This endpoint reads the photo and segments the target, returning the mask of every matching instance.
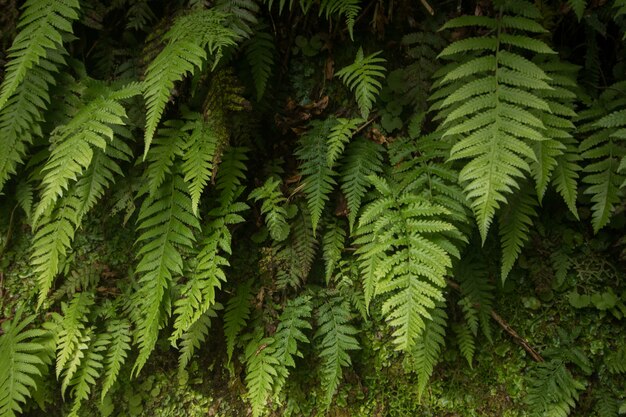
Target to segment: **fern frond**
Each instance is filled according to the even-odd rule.
[[[277,367],[280,365],[275,356],[274,338],[258,338],[254,337],[248,344],[245,351],[246,361],[246,384],[248,392],[248,398],[251,404],[253,417],[260,417],[263,413],[268,398],[272,391],[273,380],[277,377]]]
[[[299,146],[295,153],[298,158],[301,162],[300,171],[303,177],[303,190],[306,196],[311,218],[314,235],[326,203],[333,188],[336,183],[334,177],[336,173],[328,165],[329,145],[327,139],[334,124],[332,119],[328,119],[323,122],[315,121],[310,124],[311,129],[301,136]]]
[[[145,364],[153,349],[157,340],[159,330],[163,323],[163,304],[174,274],[182,274],[183,262],[180,251],[184,248],[192,248],[194,241],[193,229],[200,229],[198,221],[191,211],[191,200],[187,192],[187,187],[180,175],[175,176],[162,185],[156,194],[148,197],[143,203],[138,216],[138,228],[142,233],[136,241],[141,246],[137,254],[140,259],[135,271],[141,276],[139,282],[142,288],[135,294],[140,313],[137,330],[140,351],[132,371],[137,374]],[[169,316],[168,306],[164,311]]]
[[[356,252],[360,260],[364,283],[366,303],[371,299],[372,295],[385,295],[386,299],[382,307],[382,312],[389,324],[395,328],[393,336],[397,349],[410,350],[424,329],[424,321],[430,319],[430,311],[435,307],[435,303],[443,300],[442,290],[445,285],[444,277],[447,269],[451,267],[451,260],[447,248],[454,247],[441,233],[455,231],[454,226],[441,218],[450,213],[444,207],[431,203],[417,195],[399,190],[397,185],[381,178],[370,176],[370,179],[381,195],[365,208],[360,218],[355,243],[359,246]]]
[[[479,229],[484,242],[496,211],[507,199],[530,170],[529,162],[537,159],[529,144],[543,140],[544,124],[539,116],[549,111],[548,104],[535,91],[552,89],[546,82],[550,78],[540,67],[525,59],[520,53],[532,52],[541,53],[554,53],[545,43],[525,35],[516,35],[503,31],[515,19],[515,29],[524,32],[536,32],[541,28],[531,20],[509,15],[506,11],[495,18],[480,16],[465,16],[451,20],[444,27],[486,26],[494,29],[490,35],[479,38],[469,38],[454,42],[441,52],[440,57],[460,61],[453,69],[441,70],[437,86],[444,95],[435,93],[433,108],[439,111],[438,118],[443,120],[441,128],[444,137],[460,138],[450,151],[451,160],[469,159],[461,171],[458,179],[465,184],[465,192],[476,215]],[[523,1],[524,7],[538,13],[534,5]],[[515,47],[526,51],[515,52]]]
[[[289,375],[289,367],[296,367],[294,357],[304,357],[298,348],[298,343],[308,343],[309,340],[303,331],[312,328],[308,320],[311,318],[312,309],[311,296],[301,296],[287,302],[284,309],[279,318],[279,322],[274,338],[275,356],[280,366],[277,369],[277,373],[274,384],[274,392],[279,393]]]
[[[93,339],[87,348],[84,357],[81,361],[80,367],[77,370],[75,375],[70,383],[72,387],[71,393],[73,398],[72,407],[68,416],[71,417],[79,417],[79,412],[82,402],[88,399],[91,392],[91,387],[96,384],[96,379],[98,379],[102,371],[104,358],[102,352],[106,350],[109,343],[110,339],[108,334],[102,334],[93,337]]]
[[[209,332],[212,318],[216,318],[218,314],[214,311],[219,309],[222,305],[217,304],[207,310],[193,323],[181,337],[181,343],[180,354],[178,362],[178,369],[180,374],[185,370],[194,353],[204,341]]]
[[[224,127],[214,118],[206,120],[203,115],[196,113],[186,115],[186,122],[181,129],[188,132],[183,158],[182,171],[184,175],[184,179],[188,184],[191,197],[193,213],[198,217],[198,206],[201,195],[203,191],[210,179],[214,168],[213,164],[217,149],[219,144],[223,142],[227,134]]]
[[[334,272],[337,265],[341,258],[343,250],[345,246],[345,241],[346,233],[340,222],[335,219],[327,224],[325,232],[322,239],[322,251],[325,264],[325,272],[326,282],[328,283]]]
[[[579,396],[579,392],[585,388],[585,384],[573,378],[570,373],[562,362],[557,360],[553,360],[536,364],[532,372],[529,376],[529,384],[527,400],[532,416],[553,417],[567,417],[571,409],[573,409]]]
[[[226,305],[224,317],[224,333],[226,340],[228,361],[230,364],[234,350],[236,339],[239,334],[245,326],[250,314],[252,291],[252,280],[238,286],[235,295],[230,298]]]
[[[44,362],[39,354],[46,348],[37,340],[45,334],[45,330],[34,328],[28,328],[35,319],[34,315],[23,317],[23,309],[19,308],[12,319],[2,323],[2,333],[0,337],[0,387],[0,415],[4,417],[13,417],[22,412],[21,403],[25,403],[37,388],[36,378],[43,374]]]
[[[261,214],[265,216],[265,221],[272,239],[278,242],[285,240],[288,236],[290,231],[290,227],[287,221],[287,211],[285,207],[287,200],[282,193],[280,189],[281,181],[276,178],[268,178],[262,186],[257,188],[250,193],[249,197],[256,201],[263,200],[261,207]]]
[[[342,154],[346,145],[350,140],[358,127],[363,121],[362,119],[351,119],[340,118],[336,119],[337,124],[333,126],[328,137],[328,152],[327,159],[328,167],[332,168],[337,160]]]
[[[516,195],[510,198],[506,207],[501,214],[499,220],[499,229],[502,251],[502,257],[501,278],[503,282],[505,281],[529,237],[534,217],[537,217],[536,207],[537,203],[533,194],[529,192],[528,187],[523,187]]]
[[[383,58],[378,57],[382,51],[380,51],[365,57],[361,47],[357,52],[354,63],[347,66],[336,72],[336,76],[340,77],[342,81],[350,90],[355,92],[357,103],[363,119],[367,119],[375,101],[382,87],[379,79],[385,77],[385,66],[379,65],[387,61]]]
[[[579,22],[581,20],[585,11],[586,7],[586,0],[567,0],[568,5],[569,5],[575,14]]]
[[[490,315],[494,300],[494,293],[495,287],[489,280],[489,271],[488,266],[483,259],[472,255],[470,252],[465,254],[462,260],[454,267],[454,277],[459,281],[463,298],[468,301],[467,305],[464,309],[464,315],[467,322],[471,320],[470,316],[473,315],[477,316],[483,334],[491,341]],[[467,309],[473,309],[468,314]],[[477,334],[473,328],[472,333]]]
[[[269,33],[264,31],[265,27],[258,28],[253,36],[247,41],[245,47],[245,52],[248,63],[250,65],[256,91],[257,102],[261,100],[265,92],[269,78],[270,78],[274,64],[275,45],[273,36]]]
[[[360,0],[321,0],[319,15],[320,14],[324,13],[327,19],[333,16],[339,16],[337,17],[345,16],[346,24],[351,40],[354,40],[353,34],[353,30],[356,19],[361,9]]]
[[[167,44],[155,59],[148,66],[144,83],[144,96],[147,104],[146,127],[144,137],[145,144],[144,160],[148,152],[155,132],[170,96],[174,83],[181,80],[188,74],[194,74],[196,69],[201,67],[206,58],[206,49],[214,56],[213,68],[221,57],[222,49],[235,43],[236,33],[224,25],[229,14],[212,10],[196,10],[189,14],[178,18],[164,37]]]
[[[418,339],[412,349],[408,351],[405,361],[407,368],[416,373],[418,378],[418,382],[417,387],[418,397],[421,397],[433,372],[435,366],[439,360],[441,351],[445,344],[445,330],[448,317],[444,308],[440,305],[434,309],[431,315],[431,320],[426,321],[424,330],[422,334]]]
[[[110,343],[104,361],[104,379],[102,383],[101,398],[102,402],[104,399],[117,380],[120,370],[127,358],[130,349],[131,337],[130,324],[127,320],[121,319],[110,321],[107,327],[107,331],[110,337]]]
[[[177,157],[182,157],[184,153],[187,140],[188,132],[183,129],[184,121],[175,119],[164,122],[163,127],[159,129],[155,138],[154,143],[146,159],[148,163],[147,166],[145,176],[147,180],[147,190],[150,195],[154,195],[169,175],[172,174],[172,168]]]
[[[346,152],[346,155],[341,165],[340,176],[341,188],[347,199],[348,215],[350,230],[352,230],[360,209],[362,200],[370,183],[367,177],[373,174],[380,174],[382,171],[383,155],[382,154],[383,148],[374,142],[361,138],[357,138],[354,142],[350,143]]]
[[[214,6],[214,10],[228,14],[226,21],[226,26],[230,28],[236,35],[237,40],[248,38],[253,34],[253,27],[258,24],[258,20],[256,16],[261,9],[255,0],[218,0]]]
[[[56,375],[58,379],[64,370],[68,382],[72,379],[75,369],[71,369],[70,363],[72,359],[78,356],[77,353],[83,337],[86,332],[86,326],[89,311],[94,302],[93,295],[88,292],[81,292],[74,295],[69,304],[62,303],[63,317],[58,335],[56,369]]]
[[[462,355],[467,361],[470,367],[473,368],[473,363],[472,363],[475,351],[475,338],[471,331],[469,323],[464,322],[464,323],[454,325],[454,330],[456,334],[459,349]]]
[[[576,205],[578,194],[578,185],[579,173],[582,168],[578,163],[582,159],[578,152],[578,147],[576,142],[573,138],[568,140],[563,140],[563,144],[565,148],[562,155],[556,158],[557,164],[554,170],[552,182],[556,189],[563,199],[572,213],[578,218],[578,211]]]
[[[64,34],[72,33],[72,23],[79,18],[78,11],[80,5],[78,0],[29,0],[24,3],[22,15],[18,24],[19,31],[8,53],[9,62],[7,65],[4,79],[0,88],[0,111],[4,108],[8,100],[17,90],[28,75],[30,70],[40,64],[40,60],[46,57],[47,51],[61,48]]]
[[[341,297],[325,297],[317,312],[318,329],[315,334],[315,339],[321,339],[318,345],[321,350],[319,354],[321,361],[321,379],[324,392],[323,404],[328,408],[342,378],[342,368],[350,366],[351,362],[349,351],[360,349],[357,339],[353,337],[358,333],[357,329],[349,323],[351,319],[350,309],[346,301]]]

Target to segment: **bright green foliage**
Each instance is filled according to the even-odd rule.
[[[336,125],[333,126],[328,137],[328,164],[329,168],[333,167],[338,158],[342,155],[346,145],[350,140],[354,134],[355,131],[363,121],[362,119],[349,119],[339,118]]]
[[[273,380],[277,377],[277,369],[279,362],[275,355],[274,338],[260,338],[254,337],[248,344],[245,351],[246,362],[247,366],[246,373],[246,384],[248,391],[248,398],[252,407],[252,416],[257,417],[262,415],[268,398],[272,391]]]
[[[195,215],[198,215],[198,205],[203,191],[211,177],[212,172],[214,168],[213,163],[218,145],[227,135],[223,127],[213,117],[206,120],[203,115],[197,113],[188,115],[187,114],[186,123],[182,126],[182,130],[188,133],[184,149],[182,169],[184,176],[184,180],[188,183],[192,204],[192,209]]]
[[[551,360],[551,361],[536,364],[529,378],[529,384],[527,402],[530,408],[532,416],[551,417],[567,417],[570,410],[574,407],[579,395],[579,391],[585,388],[585,384],[575,379],[570,373],[562,362],[558,360]]]
[[[492,339],[490,321],[490,315],[494,299],[494,286],[489,280],[489,272],[484,260],[467,252],[462,261],[455,265],[454,272],[454,278],[459,281],[461,289],[464,318],[468,324],[477,319],[483,334],[490,340]],[[469,328],[475,336],[476,334],[476,323]],[[468,249],[469,252],[473,249]]]
[[[380,51],[365,57],[361,47],[356,54],[354,63],[343,68],[334,75],[339,77],[348,88],[355,93],[357,103],[363,119],[367,119],[371,111],[377,96],[382,86],[379,79],[385,77],[385,66],[379,65],[387,61],[383,58],[377,56],[382,52]]]
[[[252,292],[252,282],[250,281],[238,286],[235,294],[227,301],[224,317],[224,333],[226,340],[228,358],[229,362],[232,358],[237,337],[245,326],[250,314]]]
[[[281,181],[275,178],[268,178],[262,186],[253,190],[248,197],[256,201],[263,200],[261,207],[261,212],[265,217],[265,221],[270,234],[273,240],[279,242],[284,240],[288,237],[290,229],[287,219],[287,211],[285,207],[287,200],[283,195],[280,189]]]
[[[300,146],[296,151],[296,155],[301,162],[300,171],[303,177],[303,190],[306,195],[314,233],[315,234],[323,210],[336,182],[334,178],[336,174],[328,164],[329,157],[330,153],[329,144],[327,140],[329,136],[334,124],[332,120],[327,120],[323,122],[316,121],[311,123],[311,129],[300,138]]]
[[[167,42],[166,46],[150,64],[146,71],[144,94],[148,109],[146,119],[144,159],[147,154],[157,127],[170,96],[174,83],[183,79],[186,74],[193,74],[197,68],[201,67],[206,59],[206,49],[214,56],[214,68],[221,57],[223,48],[235,44],[235,32],[223,26],[228,15],[214,10],[197,10],[189,14],[179,17],[163,38]]]
[[[95,148],[105,151],[108,143],[113,139],[114,132],[113,127],[123,125],[126,115],[124,107],[118,102],[138,94],[140,89],[138,84],[134,83],[118,90],[104,88],[100,91],[92,92],[88,90],[85,94],[89,97],[92,93],[96,96],[79,109],[67,123],[56,128],[51,139],[56,145],[52,150],[49,158],[42,170],[43,175],[41,199],[34,212],[33,221],[36,224],[40,217],[47,213],[52,206],[69,186],[71,180],[75,180],[80,174],[90,166]]]
[[[222,305],[216,304],[211,308],[210,308],[199,317],[187,330],[181,337],[181,343],[180,354],[178,364],[179,373],[182,373],[192,358],[194,353],[204,341],[211,327],[211,319],[217,317],[216,310],[220,309]]]
[[[532,19],[540,17],[539,11],[530,3],[518,2],[523,5],[525,17],[501,14],[496,18],[481,16],[464,16],[447,21],[445,28],[484,26],[492,30],[489,36],[469,38],[454,42],[441,52],[440,57],[453,60],[455,64],[439,72],[438,91],[430,98],[434,101],[433,108],[439,111],[439,117],[443,122],[441,127],[444,137],[451,136],[459,139],[450,152],[451,160],[470,159],[460,172],[459,179],[465,184],[465,192],[476,215],[480,233],[484,242],[496,211],[514,190],[519,187],[519,181],[525,177],[530,169],[527,160],[537,159],[531,147],[532,142],[543,140],[544,124],[537,115],[550,111],[548,104],[534,92],[551,88],[546,81],[550,79],[542,69],[522,56],[521,52],[553,53],[552,49],[543,42],[524,35],[511,34],[506,31],[511,27],[521,32],[540,33],[546,31]]]
[[[44,361],[40,354],[44,348],[37,339],[45,335],[45,330],[34,328],[26,329],[35,320],[35,316],[29,316],[22,318],[23,310],[19,309],[13,318],[2,323],[2,333],[0,337],[0,386],[0,416],[11,417],[22,411],[20,403],[25,403],[36,386],[35,378],[43,374]]]
[[[126,320],[116,320],[110,322],[107,331],[110,336],[110,343],[107,349],[104,360],[105,367],[101,393],[101,400],[103,400],[115,383],[119,374],[121,368],[126,360],[131,347],[130,345],[131,339],[130,323]]]
[[[626,180],[626,176],[620,171],[625,167],[626,149],[624,142],[626,135],[626,110],[624,110],[623,94],[626,84],[620,83],[606,90],[595,105],[587,110],[580,112],[581,125],[578,131],[589,134],[580,144],[579,153],[585,163],[583,170],[584,175],[582,181],[587,186],[583,193],[591,195],[592,207],[592,224],[596,232],[607,225],[615,206],[620,200],[622,196],[620,189]]]
[[[456,339],[462,356],[466,359],[470,367],[473,367],[472,363],[476,347],[474,335],[472,333],[469,323],[462,323],[454,326],[454,330],[456,335]]]
[[[140,280],[141,288],[136,294],[141,313],[137,326],[140,353],[134,366],[135,373],[139,372],[147,360],[157,340],[159,330],[163,323],[164,306],[166,308],[165,313],[169,315],[168,303],[164,304],[174,274],[182,274],[183,262],[180,251],[183,248],[191,248],[195,239],[192,230],[200,228],[198,221],[191,211],[191,200],[187,193],[187,188],[180,175],[175,175],[161,186],[156,194],[144,201],[138,216],[138,228],[142,233],[136,241],[140,246],[138,253],[140,260],[136,269],[141,276]]]
[[[146,158],[148,162],[145,175],[147,184],[147,189],[150,194],[155,194],[168,175],[172,173],[172,167],[176,158],[183,156],[187,136],[186,132],[181,128],[184,126],[184,121],[175,119],[164,122],[164,126],[159,130],[152,147]]]
[[[426,322],[424,330],[413,347],[408,353],[406,361],[408,369],[416,373],[418,378],[417,394],[421,397],[426,387],[440,356],[441,351],[445,344],[445,330],[448,317],[445,310],[442,306],[437,306],[431,314],[432,319]]]
[[[295,368],[295,357],[303,357],[302,352],[298,349],[298,344],[309,343],[309,339],[304,332],[312,328],[309,322],[312,311],[312,304],[310,296],[301,296],[287,302],[284,309],[279,318],[279,324],[273,337],[275,350],[274,355],[280,365],[277,369],[277,373],[274,384],[274,391],[279,392],[289,376],[289,368]]]
[[[262,30],[266,28],[258,28],[252,38],[245,45],[246,58],[251,68],[255,86],[257,100],[261,100],[266,90],[268,81],[271,75],[274,63],[275,46],[273,36],[269,33]]]
[[[360,345],[354,336],[358,333],[357,329],[349,324],[351,317],[349,307],[343,297],[334,297],[325,297],[317,311],[318,328],[315,334],[315,339],[321,339],[318,345],[320,349],[319,355],[321,360],[321,367],[320,371],[322,386],[324,390],[324,403],[328,408],[342,378],[342,367],[347,367],[351,365],[349,351],[358,350]]]
[[[610,393],[605,391],[601,391],[597,393],[597,401],[595,405],[594,409],[599,417],[618,417],[619,406],[618,401],[612,397]]]
[[[505,281],[519,255],[530,234],[530,230],[532,226],[533,218],[537,216],[536,208],[537,204],[534,194],[530,192],[529,187],[524,187],[512,198],[510,198],[508,203],[502,212],[499,219],[499,230],[502,252],[501,280]]]
[[[334,221],[327,224],[325,232],[322,241],[322,249],[325,266],[325,271],[326,281],[328,282],[332,276],[338,263],[342,256],[342,252],[345,246],[345,241],[346,233],[342,224],[336,221]]]
[[[56,375],[58,379],[63,374],[66,382],[71,380],[76,369],[76,363],[73,362],[80,348],[83,339],[87,331],[86,325],[87,315],[94,303],[93,295],[87,291],[75,294],[69,305],[62,303],[63,318],[60,325],[60,330],[58,334],[56,369]]]
[[[25,80],[29,71],[40,64],[40,60],[45,59],[48,51],[62,48],[63,36],[68,33],[72,33],[72,22],[78,18],[79,0],[29,0],[24,3],[19,25],[19,31],[9,51],[8,57],[10,61],[6,68],[6,73],[0,89],[0,110],[4,108],[7,102]]]
[[[362,200],[370,184],[368,176],[374,174],[380,174],[382,170],[383,157],[382,152],[382,147],[374,142],[366,140],[362,138],[356,138],[358,139],[348,145],[346,156],[342,162],[340,180],[341,184],[341,188],[347,199],[348,217],[350,230],[352,230],[360,209]]]
[[[576,203],[578,194],[578,187],[579,171],[582,169],[578,162],[582,159],[578,153],[578,147],[575,140],[569,139],[562,142],[565,147],[562,155],[556,158],[557,164],[555,168],[552,181],[557,191],[563,198],[571,212],[578,218],[578,211],[576,207]]]
[[[381,196],[365,207],[359,221],[356,243],[360,247],[356,250],[360,260],[367,306],[374,295],[386,296],[382,312],[389,324],[395,328],[393,335],[397,349],[410,350],[424,329],[425,321],[431,318],[429,310],[435,307],[436,303],[443,300],[442,290],[445,285],[444,277],[451,264],[449,253],[443,248],[451,245],[445,237],[431,238],[437,233],[454,230],[454,226],[440,218],[449,212],[442,206],[431,203],[419,196],[403,190],[397,185],[379,177],[371,176],[370,179]]]

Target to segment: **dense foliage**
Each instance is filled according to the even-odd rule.
[[[64,416],[141,414],[135,378],[154,395],[155,367],[176,352],[179,386],[184,387],[211,356],[212,372],[244,390],[253,417],[275,412],[297,415],[323,414],[347,401],[338,395],[354,368],[402,369],[412,380],[417,399],[425,396],[438,364],[456,353],[470,370],[486,351],[503,356],[502,337],[518,343],[515,355],[525,355],[523,416],[597,415],[603,417],[626,413],[625,275],[621,274],[626,176],[626,4],[625,0],[528,2],[524,0],[437,2],[330,0],[313,1],[195,0],[0,0],[0,204],[1,250],[0,417],[52,409]],[[562,325],[544,316],[531,319],[546,326],[542,335],[529,342],[508,323],[539,310],[542,302],[575,310]],[[362,415],[391,414],[389,397],[373,409],[363,400]],[[601,329],[603,344],[581,345],[591,334],[585,326]],[[152,415],[183,415],[163,407]],[[394,365],[377,363],[385,355]],[[518,304],[499,302],[505,296]]]

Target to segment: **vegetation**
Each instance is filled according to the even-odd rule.
[[[626,413],[626,285],[623,229],[626,222],[626,99],[626,4],[623,0],[530,2],[519,0],[453,2],[329,0],[314,1],[192,0],[0,0],[0,323],[0,417],[49,414],[61,416],[306,415],[618,416]]]

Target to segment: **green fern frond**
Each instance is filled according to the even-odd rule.
[[[18,26],[19,30],[8,53],[9,62],[7,65],[4,79],[0,88],[0,110],[4,108],[8,100],[16,91],[28,75],[29,71],[40,64],[40,60],[44,58],[49,50],[61,49],[64,35],[72,32],[72,23],[79,18],[78,11],[80,5],[78,0],[29,0],[22,5],[23,10]]]
[[[247,155],[248,149],[244,147],[227,147],[223,153],[219,171],[216,176],[216,189],[220,191],[220,204],[225,206],[235,199],[234,194],[239,190],[243,180],[245,179],[246,165],[245,163],[248,159]]]
[[[141,233],[136,242],[140,247],[137,255],[140,259],[135,271],[141,276],[139,282],[142,288],[135,294],[140,313],[137,325],[137,334],[140,351],[132,371],[137,374],[145,364],[157,341],[159,330],[163,323],[163,305],[174,276],[183,273],[183,261],[179,250],[192,248],[194,241],[193,229],[200,229],[198,221],[191,211],[191,199],[187,193],[187,186],[179,174],[163,184],[156,194],[149,196],[143,203],[138,216],[138,229]],[[168,305],[164,312],[169,316]]]
[[[73,399],[71,410],[68,417],[79,417],[79,412],[82,402],[88,399],[91,392],[91,388],[96,382],[102,372],[104,356],[101,352],[105,351],[110,342],[109,334],[102,334],[93,337],[93,339],[89,344],[80,365],[70,383],[72,387],[71,391]]]
[[[341,188],[347,199],[348,215],[350,230],[352,231],[361,206],[362,200],[370,183],[367,177],[373,174],[381,174],[383,163],[382,147],[374,142],[362,138],[358,138],[354,142],[350,143],[347,148],[346,155],[341,164],[340,175]]]
[[[332,168],[337,160],[342,154],[347,143],[348,143],[363,120],[358,118],[352,119],[339,118],[336,119],[337,125],[333,126],[328,137],[328,151],[327,158],[328,167]]]
[[[265,92],[269,78],[270,78],[274,64],[275,46],[273,37],[269,32],[264,31],[265,27],[260,27],[245,45],[245,52],[248,63],[250,65],[256,91],[257,102],[261,100]]]
[[[28,328],[35,319],[34,315],[23,317],[23,309],[19,308],[13,318],[2,323],[2,333],[0,337],[0,387],[0,416],[7,417],[13,417],[22,412],[21,403],[25,403],[34,391],[38,389],[36,379],[43,374],[45,364],[40,355],[44,348],[37,340],[45,334],[45,330],[34,328]]]
[[[368,305],[373,295],[385,295],[386,299],[382,306],[382,312],[389,324],[395,328],[393,336],[397,349],[410,350],[424,329],[424,321],[430,319],[430,311],[435,307],[435,303],[443,300],[444,277],[451,266],[451,260],[446,248],[453,247],[442,233],[455,231],[454,226],[443,219],[449,213],[446,209],[410,192],[404,192],[395,184],[381,178],[370,176],[370,179],[381,195],[366,207],[360,217],[355,243],[359,246],[356,253],[360,259],[366,301]]]
[[[501,279],[504,282],[509,274],[530,234],[530,229],[533,223],[533,218],[537,216],[536,208],[538,204],[534,196],[527,187],[523,187],[514,197],[510,198],[506,207],[501,214],[499,220],[499,229],[502,251],[502,256]]]
[[[626,346],[622,343],[619,348],[615,351],[608,355],[605,359],[605,363],[609,371],[614,374],[626,374]]]
[[[178,367],[179,373],[182,373],[186,368],[194,353],[204,341],[209,332],[212,318],[216,318],[217,316],[216,310],[220,309],[222,305],[214,304],[213,308],[210,308],[199,317],[187,330],[181,337],[180,350],[180,354],[178,362]]]
[[[252,289],[252,280],[238,286],[235,294],[228,301],[226,305],[224,317],[224,333],[226,340],[228,361],[230,364],[234,350],[236,340],[239,334],[246,325],[246,323],[250,316]]]
[[[280,364],[275,355],[274,339],[255,337],[248,344],[245,351],[246,361],[246,385],[248,392],[248,398],[251,404],[253,417],[260,417],[263,413],[266,406],[267,400],[272,391],[273,380],[278,376],[277,369]]]
[[[573,138],[561,141],[565,147],[562,155],[556,158],[557,165],[554,169],[552,183],[567,205],[570,211],[578,218],[578,211],[576,205],[578,194],[578,185],[579,173],[582,168],[579,163],[582,159],[578,152],[578,144]]]
[[[383,51],[380,51],[365,57],[361,47],[357,52],[354,63],[347,66],[336,72],[336,76],[340,77],[343,82],[350,90],[355,92],[357,103],[363,119],[367,119],[375,101],[382,87],[379,79],[385,77],[385,66],[379,65],[387,61],[377,56]]]
[[[568,417],[570,410],[574,408],[579,396],[579,392],[585,388],[585,384],[574,378],[572,376],[563,363],[557,360],[553,360],[536,364],[528,379],[529,383],[527,402],[530,408],[531,416],[552,417]]]
[[[42,170],[43,175],[42,184],[43,189],[40,201],[33,214],[33,223],[36,224],[40,217],[47,213],[60,196],[68,189],[70,181],[74,180],[90,166],[95,148],[105,151],[108,144],[113,139],[114,133],[113,126],[123,126],[126,115],[125,109],[119,102],[140,93],[139,84],[133,83],[115,91],[104,88],[97,97],[90,101],[77,111],[67,123],[56,128],[51,139],[55,145],[52,150],[49,158]]]
[[[222,143],[227,135],[225,128],[217,121],[213,117],[206,120],[203,115],[196,113],[186,115],[186,123],[183,125],[182,130],[188,132],[183,157],[182,171],[184,175],[184,179],[188,184],[191,197],[193,213],[198,217],[198,206],[201,195],[203,191],[210,179],[214,168],[213,164],[219,143]]]
[[[334,178],[336,173],[328,165],[329,145],[327,139],[329,136],[334,123],[332,119],[328,119],[322,122],[316,121],[310,123],[311,129],[301,136],[299,146],[295,154],[301,162],[300,171],[303,177],[303,190],[306,196],[311,218],[314,235],[316,232],[317,226],[325,206],[336,182]]]
[[[189,14],[178,18],[168,32],[164,36],[164,40],[168,43],[147,68],[144,84],[144,96],[147,104],[146,127],[144,137],[145,144],[144,155],[145,159],[149,149],[155,132],[170,96],[174,83],[181,80],[188,74],[194,74],[196,69],[201,67],[206,58],[206,49],[214,56],[213,68],[221,58],[222,49],[235,43],[236,33],[231,29],[224,27],[228,15],[214,10],[196,10]]]
[[[338,220],[334,219],[326,225],[325,232],[322,239],[322,250],[325,267],[325,274],[326,282],[328,283],[334,272],[342,256],[342,251],[344,250],[346,233],[341,223]]]
[[[215,5],[213,10],[228,14],[226,21],[226,26],[230,28],[236,35],[237,40],[248,38],[253,34],[253,27],[258,24],[258,20],[256,16],[259,12],[260,8],[256,0],[218,0]]]
[[[479,229],[484,242],[496,211],[507,199],[530,170],[528,162],[537,159],[530,146],[533,142],[544,140],[543,132],[546,127],[539,116],[549,111],[548,104],[535,91],[552,89],[546,82],[550,78],[540,67],[524,58],[520,53],[554,53],[545,43],[525,35],[515,35],[504,30],[513,26],[522,33],[539,31],[540,27],[531,20],[507,14],[505,10],[495,18],[484,16],[465,16],[451,20],[444,27],[466,27],[475,25],[494,28],[489,35],[479,38],[469,38],[454,42],[441,52],[440,57],[456,60],[457,64],[451,69],[439,70],[438,91],[433,96],[433,108],[439,111],[438,117],[443,121],[441,128],[444,137],[460,138],[449,152],[451,160],[469,159],[461,171],[458,179],[465,184],[465,192],[476,215]],[[523,7],[538,13],[534,5],[522,1]],[[516,48],[523,49],[519,53],[514,52]]]
[[[110,337],[110,343],[104,361],[104,379],[102,383],[101,398],[102,402],[104,399],[117,380],[120,370],[126,359],[130,350],[131,336],[130,324],[127,320],[121,319],[110,321],[107,327],[107,331]]]
[[[321,0],[319,15],[324,13],[326,18],[328,19],[332,16],[339,16],[337,17],[345,16],[346,24],[351,40],[354,40],[353,34],[353,30],[356,19],[361,10],[360,0]]]
[[[182,157],[184,153],[185,145],[187,141],[188,132],[183,129],[184,121],[175,119],[164,122],[163,127],[159,129],[155,138],[154,143],[146,159],[148,163],[147,166],[145,176],[147,180],[147,190],[151,195],[155,194],[169,175],[172,174],[172,168],[177,157]]]
[[[342,368],[351,366],[349,351],[360,349],[357,339],[353,337],[358,333],[357,329],[349,323],[351,319],[350,309],[346,301],[341,297],[334,297],[325,297],[317,312],[318,329],[315,334],[315,340],[322,340],[317,344],[321,350],[319,354],[321,361],[321,380],[324,393],[323,403],[328,410],[342,377]]]
[[[56,370],[56,375],[58,379],[64,371],[67,381],[71,380],[75,371],[70,365],[73,358],[78,357],[77,353],[83,337],[86,331],[86,323],[88,319],[88,314],[91,307],[94,303],[93,295],[88,292],[81,292],[74,295],[69,304],[62,303],[63,318],[60,325],[60,330],[58,334]]]
[[[433,372],[435,366],[439,360],[441,351],[445,344],[445,331],[448,317],[444,308],[440,305],[434,309],[431,315],[432,318],[425,323],[425,327],[423,332],[416,342],[412,349],[408,351],[405,360],[405,367],[413,372],[417,373],[418,380],[417,389],[418,397],[421,397]]]
[[[281,181],[276,178],[268,178],[262,186],[257,188],[250,193],[249,197],[255,201],[263,200],[261,207],[261,214],[265,216],[265,221],[271,237],[277,242],[285,240],[288,236],[290,231],[290,227],[287,221],[287,211],[285,207],[287,200],[282,193],[280,189]]]
[[[470,367],[473,368],[473,359],[476,347],[475,344],[475,338],[470,328],[470,324],[466,322],[461,323],[463,324],[457,324],[453,327],[456,334],[457,340],[461,354],[467,361]]]
[[[477,316],[482,332],[486,336],[488,340],[492,340],[492,335],[490,323],[490,315],[494,300],[494,295],[495,287],[489,280],[489,271],[488,266],[481,257],[472,255],[472,252],[466,252],[460,262],[454,267],[454,277],[459,281],[463,298],[468,301],[467,305],[464,309],[464,315],[467,322],[471,321],[470,316],[473,315]],[[477,334],[473,328],[472,333]]]
[[[585,11],[586,7],[586,0],[567,0],[568,5],[569,5],[575,14],[579,22],[581,20]]]
[[[312,328],[308,320],[311,318],[312,309],[311,296],[301,296],[287,302],[284,309],[279,318],[279,323],[274,337],[275,357],[280,365],[277,369],[277,374],[274,384],[274,392],[279,393],[286,381],[289,375],[289,368],[296,366],[294,359],[296,357],[304,357],[298,347],[298,343],[307,343],[310,341],[303,332]]]
[[[605,390],[600,390],[596,395],[597,400],[595,404],[594,409],[598,417],[617,417],[619,414],[619,404],[616,398],[613,397],[611,393]]]

